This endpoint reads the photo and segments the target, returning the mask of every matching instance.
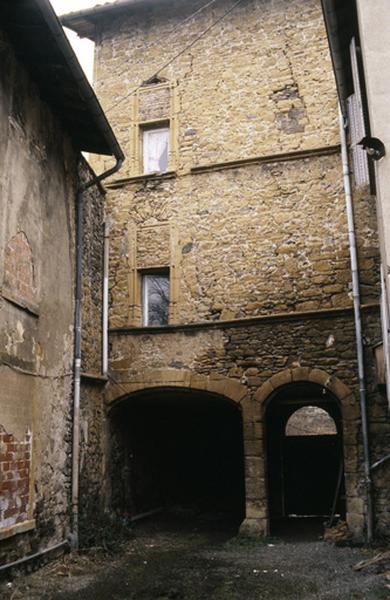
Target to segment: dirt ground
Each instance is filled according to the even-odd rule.
[[[98,548],[65,556],[47,565],[30,575],[24,575],[0,584],[0,597],[4,600],[248,600],[381,600],[390,597],[390,573],[377,573],[377,567],[356,572],[351,568],[360,560],[369,558],[378,551],[338,546],[321,541],[292,541],[275,538],[259,539],[235,536],[235,530],[221,521],[202,519],[190,522],[176,516],[165,516],[138,524],[135,528],[131,539],[113,556]]]

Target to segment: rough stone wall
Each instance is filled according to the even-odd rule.
[[[113,221],[111,237],[111,327],[141,324],[140,292],[137,270],[154,267],[171,267],[171,322],[190,322],[248,317],[277,311],[308,310],[350,305],[350,276],[348,243],[339,154],[299,159],[295,161],[247,165],[232,169],[190,172],[197,166],[301,150],[312,150],[338,143],[337,101],[319,0],[286,2],[248,0],[162,72],[160,82],[147,84],[137,96],[128,92],[150,78],[156,70],[162,57],[170,57],[209,25],[226,7],[205,10],[170,35],[175,26],[195,8],[176,1],[168,9],[156,6],[106,20],[97,34],[96,61],[96,89],[129,159],[137,153],[134,147],[140,144],[138,125],[144,121],[168,118],[177,144],[172,150],[176,177],[136,179],[108,193],[108,211]],[[359,238],[364,302],[375,300],[378,265],[375,212],[369,197],[363,195],[356,202],[356,218],[362,229]],[[133,174],[131,161],[126,163],[120,176]],[[177,83],[175,88],[163,88],[164,81]],[[166,101],[168,91],[171,95],[171,108]],[[297,27],[297,14],[304,26]],[[165,238],[170,226],[170,241]]]
[[[302,148],[313,148],[338,143],[335,87],[319,0],[245,0],[222,21],[161,72],[160,76],[168,80],[177,80],[180,109],[179,154],[179,170],[188,170],[195,165],[275,153]],[[132,113],[133,99],[129,91],[146,81],[224,13],[228,7],[221,2],[200,13],[193,19],[182,23],[195,9],[194,3],[175,0],[168,5],[158,4],[117,16],[104,23],[97,35],[95,78],[97,92],[108,114],[128,158],[133,154],[129,137],[129,119]]]
[[[90,519],[96,516],[102,508],[102,495],[101,491],[104,468],[103,449],[104,431],[102,390],[105,382],[99,379],[102,373],[102,308],[103,286],[104,234],[104,189],[94,186],[87,190],[84,196],[83,226],[84,230],[83,272],[82,287],[82,341],[81,350],[82,358],[81,367],[82,371],[81,400],[80,455],[80,493],[79,502],[81,525],[81,531],[90,526]],[[81,167],[80,177],[83,182],[90,180],[93,174],[85,162]]]
[[[344,201],[338,155],[312,158],[271,165],[255,165],[164,181],[132,184],[109,194],[108,209],[113,220],[111,235],[111,326],[138,325],[141,321],[128,315],[133,283],[129,281],[133,243],[137,254],[134,261],[137,268],[174,265],[180,270],[177,305],[174,322],[243,318],[280,311],[310,310],[352,305],[349,296],[351,276]],[[356,200],[356,215],[362,231],[359,241],[362,267],[363,302],[376,301],[377,256],[374,213],[370,196]],[[178,235],[176,247],[166,241],[167,223],[174,224]]]
[[[78,182],[78,162],[80,158],[57,119],[40,97],[40,92],[17,61],[6,37],[0,34],[2,65],[0,76],[0,190],[0,402],[1,455],[2,467],[0,483],[0,562],[7,562],[64,540],[69,532],[69,504],[71,477],[72,390],[74,342],[73,332],[74,320],[75,245],[75,199]],[[32,444],[31,457],[25,445]],[[95,338],[99,335],[100,327],[95,327]]]
[[[336,388],[353,390],[345,398],[344,416],[348,522],[356,537],[363,536],[362,461],[347,225],[338,145],[337,98],[319,0],[247,0],[161,72],[161,80],[135,94],[130,93],[225,12],[227,6],[214,6],[176,28],[195,7],[177,0],[166,7],[140,8],[102,22],[97,33],[96,89],[129,160],[108,193],[108,211],[113,224],[111,232],[110,324],[112,328],[141,327],[140,275],[145,268],[170,268],[170,324],[209,322],[204,328],[173,329],[168,333],[148,331],[112,332],[111,370],[119,385],[111,383],[106,394],[108,402],[135,390],[177,382],[203,381],[206,390],[220,383],[221,395],[238,386],[248,397],[243,421],[247,472],[247,519],[257,521],[264,533],[267,511],[262,416],[266,396],[257,397],[272,378],[284,385],[297,373],[322,385],[337,378]],[[378,256],[374,202],[364,189],[354,199],[363,304],[378,302]],[[386,452],[389,436],[385,401],[377,394],[370,347],[379,340],[378,315],[374,310],[365,323],[365,335],[373,456]],[[168,174],[142,177],[140,138],[144,120],[169,119],[171,135]],[[388,530],[385,507],[387,475],[376,474],[377,531]],[[280,318],[248,325],[242,320],[274,315]],[[170,89],[170,106],[163,102],[164,80]],[[299,312],[327,310],[334,311],[316,317]],[[279,317],[283,313],[295,313],[294,319]]]
[[[80,495],[79,499],[80,517],[80,534],[82,539],[85,532],[90,532],[94,522],[105,508],[105,458],[105,416],[102,389],[102,382],[94,382],[82,381],[81,402],[80,461]]]
[[[176,328],[166,332],[139,332],[133,337],[118,332],[112,336],[112,369],[117,385],[111,384],[106,395],[108,403],[134,391],[156,387],[176,386],[197,388],[202,381],[206,381],[205,388],[215,392],[214,386],[221,382],[221,393],[230,398],[229,390],[239,384],[247,391],[242,402],[244,414],[244,439],[247,470],[246,489],[247,515],[251,515],[266,523],[268,509],[266,489],[266,462],[263,445],[266,432],[264,426],[265,405],[273,390],[294,380],[320,381],[326,388],[326,382],[335,379],[348,385],[350,396],[345,396],[338,383],[332,390],[340,400],[342,410],[348,523],[356,538],[362,538],[365,493],[363,483],[362,443],[358,399],[354,327],[352,311],[348,311],[308,318],[284,318],[233,324]],[[370,345],[380,338],[377,309],[365,313],[363,321],[367,337],[365,354],[372,460],[376,460],[390,450],[390,439],[386,403],[378,393],[373,357]],[[384,469],[374,475],[377,535],[388,535],[388,499],[389,471]],[[265,387],[267,394],[258,395]],[[318,373],[320,379],[311,378]]]
[[[97,186],[93,186],[84,193],[83,200],[83,269],[82,292],[82,372],[101,374],[102,342],[102,313],[103,279],[104,226],[104,192],[102,188]],[[85,162],[81,167],[80,177],[82,181],[88,181],[94,176],[91,170]]]

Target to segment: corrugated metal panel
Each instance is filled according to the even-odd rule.
[[[354,89],[354,93],[347,98],[347,105],[349,125],[354,177],[356,186],[369,185],[369,177],[368,162],[366,153],[361,146],[357,145],[362,139],[366,135],[365,128],[363,107],[360,83],[356,45],[355,38],[352,38],[350,45],[350,52],[351,66]]]
[[[347,105],[349,126],[350,138],[350,142],[352,157],[353,169],[355,184],[357,187],[369,184],[369,176],[367,156],[362,147],[357,145],[360,140],[364,137],[364,126],[363,117],[355,94],[353,94],[347,98]]]

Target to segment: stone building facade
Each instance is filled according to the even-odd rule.
[[[319,0],[244,0],[236,5],[219,1],[202,10],[201,3],[173,0],[116,3],[66,16],[62,23],[96,42],[95,87],[128,158],[120,177],[110,180],[108,198],[110,221],[110,380],[105,391],[104,408],[109,426],[104,472],[106,506],[131,514],[177,502],[217,509],[235,506],[242,529],[266,533],[292,514],[330,514],[333,500],[356,540],[364,536],[366,503],[362,466],[362,450],[348,236],[340,158],[336,92]],[[385,400],[377,390],[372,349],[380,339],[378,292],[378,248],[375,211],[368,188],[361,188],[354,198],[364,328],[372,459],[380,458],[389,442]],[[311,446],[299,438],[287,446],[284,427],[292,412],[309,404],[328,411],[338,428],[333,440],[320,436]],[[149,274],[169,281],[169,317],[148,327],[146,281]],[[377,534],[388,534],[388,477],[374,474]],[[155,131],[167,141],[168,155],[161,168],[149,169],[148,134]],[[312,482],[303,493],[296,488],[301,480]],[[323,508],[313,487],[329,499]],[[318,458],[310,466],[307,457],[312,454]]]
[[[74,359],[75,288],[76,272],[76,198],[81,186],[97,177],[81,154],[81,150],[110,153],[115,139],[109,128],[103,129],[103,114],[94,95],[77,64],[68,64],[70,48],[51,6],[44,2],[32,0],[23,4],[3,3],[0,9],[0,41],[2,66],[0,70],[0,151],[2,158],[0,169],[0,500],[0,561],[2,569],[10,563],[58,546],[64,547],[72,527],[71,515]],[[104,190],[95,184],[83,196],[86,207],[84,218],[86,248],[84,279],[84,319],[90,342],[83,340],[85,371],[101,374],[102,255],[104,208]],[[88,105],[80,91],[82,84],[91,91]],[[86,378],[83,394],[88,399],[93,400]],[[80,120],[92,128],[86,134]],[[42,57],[42,47],[49,58],[46,64]],[[60,69],[63,77],[59,83],[56,75]]]

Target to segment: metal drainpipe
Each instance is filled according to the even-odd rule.
[[[350,176],[344,118],[339,106],[339,121],[343,178],[347,217],[351,267],[352,277],[352,288],[354,312],[357,357],[358,365],[359,393],[363,443],[364,459],[364,469],[366,493],[367,515],[367,531],[366,535],[368,544],[373,541],[373,506],[372,485],[370,463],[370,453],[368,437],[368,424],[366,394],[363,347],[360,307],[360,296],[358,266],[352,199]]]
[[[30,561],[41,557],[51,552],[61,549],[69,548],[69,541],[64,541],[55,545],[39,551],[31,555],[26,556],[22,558],[7,564],[0,566],[0,573],[4,573],[9,570],[19,567],[26,563]]]
[[[103,329],[102,334],[102,375],[107,377],[108,369],[108,299],[109,301],[108,294],[109,266],[109,224],[105,220],[104,227],[104,251],[103,274],[103,321],[102,325]]]
[[[381,310],[382,332],[383,344],[385,367],[385,374],[386,394],[388,402],[390,402],[390,359],[389,336],[389,314],[387,301],[388,295],[387,295],[383,264],[381,264],[380,272],[381,276]]]
[[[120,169],[124,159],[123,155],[120,154],[116,156],[116,165],[78,188],[76,199],[77,204],[76,211],[76,279],[75,302],[75,346],[74,369],[74,390],[73,413],[72,469],[72,530],[70,536],[70,541],[72,549],[77,549],[79,544],[79,458],[80,450],[79,446],[80,436],[80,395],[81,373],[81,327],[82,313],[81,309],[82,289],[83,242],[83,194],[86,190],[100,182]]]

